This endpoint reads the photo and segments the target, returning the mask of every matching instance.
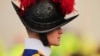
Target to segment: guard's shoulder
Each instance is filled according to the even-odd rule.
[[[44,56],[40,51],[31,49],[25,49],[22,56]]]

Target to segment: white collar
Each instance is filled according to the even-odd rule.
[[[44,46],[40,40],[32,38],[26,38],[25,41],[25,49],[33,49],[42,51],[45,55],[46,56],[50,56],[51,52],[51,51],[50,47],[46,46]]]

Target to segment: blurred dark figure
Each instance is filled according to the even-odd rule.
[[[76,53],[73,53],[69,56],[85,56],[80,52]]]

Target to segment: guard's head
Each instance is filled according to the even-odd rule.
[[[72,0],[20,0],[20,8],[16,6],[12,1],[12,3],[16,11],[22,22],[28,31],[33,32],[35,32],[39,34],[40,38],[42,41],[44,45],[48,45],[50,44],[48,40],[50,38],[46,38],[49,36],[47,35],[54,31],[60,29],[60,27],[68,23],[77,17],[79,14],[73,14],[74,10],[75,12],[74,6],[74,2],[76,1]]]

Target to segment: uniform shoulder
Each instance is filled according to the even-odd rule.
[[[44,56],[40,51],[31,49],[25,49],[22,56]]]

